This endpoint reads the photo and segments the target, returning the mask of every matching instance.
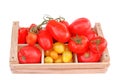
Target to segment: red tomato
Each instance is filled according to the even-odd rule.
[[[38,34],[38,42],[41,47],[45,50],[48,50],[52,48],[53,42],[52,38],[46,30],[40,30]]]
[[[89,51],[87,51],[82,55],[77,55],[78,59],[78,62],[96,62],[100,61],[101,55],[100,54],[92,53],[94,52],[87,50]]]
[[[69,23],[67,21],[63,20],[59,22],[63,24],[67,27],[69,27]]]
[[[26,37],[26,40],[27,44],[32,45],[36,44],[37,40],[37,34],[31,32],[30,31]]]
[[[97,36],[99,37],[96,37],[90,40],[89,43],[89,47],[92,52],[102,54],[103,52],[107,46],[107,42],[103,37]]]
[[[23,64],[28,63],[40,63],[41,61],[41,56],[42,56],[41,52],[37,47],[33,46],[25,46],[21,48],[18,53],[18,57],[19,63]]]
[[[18,33],[18,44],[22,44],[26,43],[26,37],[28,33],[28,32],[27,28],[19,28]]]
[[[70,41],[68,42],[68,46],[71,51],[77,54],[83,54],[88,48],[88,41],[87,37],[86,37],[82,35],[80,36],[76,36],[72,37]]]
[[[38,31],[37,25],[35,24],[31,24],[29,28],[29,32],[37,33]]]
[[[70,23],[69,30],[70,32],[74,34],[84,35],[82,34],[89,32],[91,29],[91,25],[90,21],[86,18],[79,18],[76,20],[71,24]]]
[[[49,20],[46,26],[46,28],[47,30],[54,39],[60,42],[67,42],[70,38],[70,34],[68,29],[65,25],[61,23],[56,21],[57,20]]]
[[[97,37],[97,33],[95,31],[91,30],[90,32],[83,34],[89,39],[87,40],[91,40],[93,38]]]

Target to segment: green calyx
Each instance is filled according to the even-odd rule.
[[[77,44],[82,44],[82,40],[79,36],[77,33],[75,38],[70,38]]]

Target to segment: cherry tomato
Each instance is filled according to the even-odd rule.
[[[26,40],[27,44],[31,45],[35,45],[37,41],[37,34],[31,32],[30,31],[26,37]]]
[[[53,44],[53,50],[60,54],[62,54],[63,53],[65,49],[65,45],[64,44],[60,42],[57,42]]]
[[[25,46],[20,49],[18,53],[18,57],[19,63],[23,64],[28,63],[40,63],[41,61],[41,55],[42,57],[41,52],[37,47],[33,46],[28,46],[30,45],[26,46]]]
[[[93,53],[93,52],[89,50],[87,51],[82,55],[77,55],[78,59],[78,62],[96,62],[100,61],[101,55],[99,54]]]
[[[92,52],[102,54],[105,49],[107,46],[107,40],[106,42],[105,38],[99,36],[97,37],[96,37],[90,40],[89,43],[89,47]]]
[[[46,30],[40,30],[38,34],[38,42],[41,47],[45,50],[47,50],[51,49],[53,45],[53,41],[52,38]]]
[[[91,29],[91,25],[90,21],[86,18],[80,18],[76,19],[71,25],[70,23],[69,30],[72,34],[76,34],[83,35],[85,33],[89,32]]]
[[[56,21],[57,20],[49,20],[46,26],[46,28],[47,30],[54,39],[60,42],[67,42],[70,38],[70,34],[68,29],[65,25],[61,23]]]
[[[82,35],[78,36],[80,35],[75,35],[77,36],[72,37],[70,41],[68,42],[68,46],[70,50],[74,53],[79,54],[83,54],[88,48],[88,41],[87,37],[86,37]]]
[[[28,33],[28,32],[27,28],[19,28],[18,33],[18,44],[25,44],[26,42],[26,37]]]

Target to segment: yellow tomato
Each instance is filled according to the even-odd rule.
[[[45,57],[44,62],[47,63],[53,63],[53,59],[52,58],[48,56],[49,57]]]
[[[51,51],[50,53],[50,57],[54,58],[52,59],[57,59],[58,57],[58,53],[55,51]]]
[[[64,51],[62,55],[62,59],[64,63],[66,63],[71,62],[72,56],[72,52],[70,51]]]
[[[54,51],[55,51],[60,54],[62,54],[63,53],[65,49],[65,45],[63,43],[57,42],[53,44],[53,47]]]
[[[45,56],[50,56],[50,51],[51,53],[52,49],[48,50],[45,51]]]
[[[63,61],[62,60],[62,56],[60,54],[58,57],[54,62],[57,63],[62,63]]]

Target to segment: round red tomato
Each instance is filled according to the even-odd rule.
[[[68,42],[68,46],[71,51],[77,54],[83,54],[88,48],[88,41],[87,37],[86,37],[82,35],[81,36],[77,35],[77,36],[72,37],[70,41]]]
[[[38,34],[38,42],[41,47],[45,50],[47,50],[51,49],[53,45],[53,41],[52,38],[46,30],[40,30]]]
[[[19,63],[23,64],[28,63],[40,63],[41,61],[41,55],[42,57],[41,52],[37,47],[33,46],[26,46],[24,47],[23,47],[19,50],[18,55],[18,57]]]
[[[74,34],[84,35],[82,34],[89,32],[91,29],[91,25],[90,21],[86,18],[79,18],[76,20],[71,24],[70,24],[69,28],[70,30],[69,31]]]
[[[105,38],[99,36],[97,37],[96,37],[90,40],[89,43],[89,47],[92,52],[102,54],[105,49],[107,46],[107,40],[106,42]]]
[[[87,51],[82,55],[77,55],[78,59],[78,62],[96,62],[100,61],[101,55],[99,54],[93,53],[93,52],[89,50]]]

